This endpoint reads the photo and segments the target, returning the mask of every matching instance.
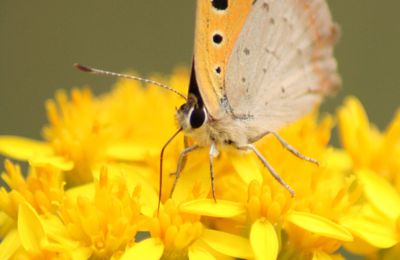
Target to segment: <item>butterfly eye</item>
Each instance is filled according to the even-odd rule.
[[[200,127],[204,124],[206,117],[205,110],[201,108],[195,108],[197,109],[193,109],[191,114],[190,115],[190,124],[193,129],[199,128]]]

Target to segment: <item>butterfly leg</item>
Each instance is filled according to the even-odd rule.
[[[271,131],[266,134],[271,134],[280,142],[282,146],[294,155],[299,158],[306,161],[319,165],[319,163],[317,160],[310,157],[306,156],[302,154],[298,151],[292,146],[283,139],[280,135],[275,132],[274,132]]]
[[[175,179],[170,192],[170,199],[172,196],[179,178],[181,172],[184,159],[188,153],[189,153],[199,148],[199,146],[198,145],[194,145],[189,147],[188,147],[183,150],[182,151],[179,156],[177,166],[177,168],[175,172]]]
[[[215,203],[216,201],[215,191],[214,180],[213,158],[217,156],[219,152],[218,151],[215,143],[212,143],[210,147],[209,155],[210,169],[210,176],[211,182],[212,194],[214,201]]]
[[[269,171],[271,175],[275,178],[275,180],[279,182],[291,195],[293,197],[295,196],[295,192],[280,176],[275,170],[263,156],[254,145],[250,144],[247,145],[242,147],[239,147],[239,149],[246,150],[250,150],[254,152],[259,159]]]
[[[184,168],[186,164],[187,158],[186,156],[183,156],[182,159],[178,159],[178,162],[180,162],[180,169],[183,169]],[[184,149],[188,148],[189,147],[189,143],[188,138],[187,136],[184,136]],[[176,171],[171,173],[170,172],[170,177],[172,176],[176,176]]]

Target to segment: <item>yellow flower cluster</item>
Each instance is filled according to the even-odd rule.
[[[280,131],[281,136],[304,154],[319,160],[320,167],[301,160],[286,151],[277,140],[268,136],[255,144],[282,177],[297,192],[294,198],[273,179],[254,154],[244,154],[227,146],[215,161],[215,182],[217,202],[212,199],[209,174],[208,152],[201,149],[189,155],[173,196],[169,197],[179,153],[184,147],[183,137],[175,139],[165,151],[161,205],[158,212],[159,158],[160,150],[165,142],[177,129],[173,108],[182,105],[179,97],[154,87],[144,86],[136,82],[122,80],[117,82],[112,91],[102,96],[94,97],[88,89],[74,89],[69,96],[63,92],[57,93],[55,101],[47,101],[48,125],[43,128],[44,142],[13,136],[0,136],[0,153],[12,158],[29,162],[29,167],[24,174],[18,165],[6,159],[2,178],[7,186],[0,189],[0,259],[257,259],[342,259],[350,254],[367,256],[373,259],[400,259],[400,111],[385,132],[380,132],[370,124],[364,111],[357,99],[350,97],[338,111],[338,124],[343,148],[330,147],[329,141],[334,121],[328,114],[319,119],[316,111]],[[169,78],[160,79],[182,92],[186,91],[188,75],[186,70],[180,68]]]

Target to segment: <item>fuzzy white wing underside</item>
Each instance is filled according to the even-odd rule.
[[[333,46],[337,37],[337,28],[333,23],[325,0],[257,0],[254,5],[238,38],[228,63],[225,85],[226,96],[235,116],[249,118],[243,119],[243,127],[249,140],[255,140],[267,131],[275,131],[310,111],[324,96],[333,92],[340,84],[336,62],[333,56]]]

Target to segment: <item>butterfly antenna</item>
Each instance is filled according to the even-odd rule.
[[[162,148],[160,155],[160,159],[159,178],[159,191],[158,198],[157,215],[159,214],[162,193],[163,179],[163,159],[165,150],[167,147],[176,136],[183,130],[181,126],[170,138],[169,138]]]
[[[157,86],[168,90],[178,95],[185,100],[187,100],[188,99],[184,95],[173,88],[159,82],[152,80],[139,77],[130,75],[117,73],[103,70],[90,67],[80,64],[77,63],[73,65],[75,67],[81,71],[86,72],[93,74],[109,76],[121,78],[124,78],[132,80],[139,81]]]

